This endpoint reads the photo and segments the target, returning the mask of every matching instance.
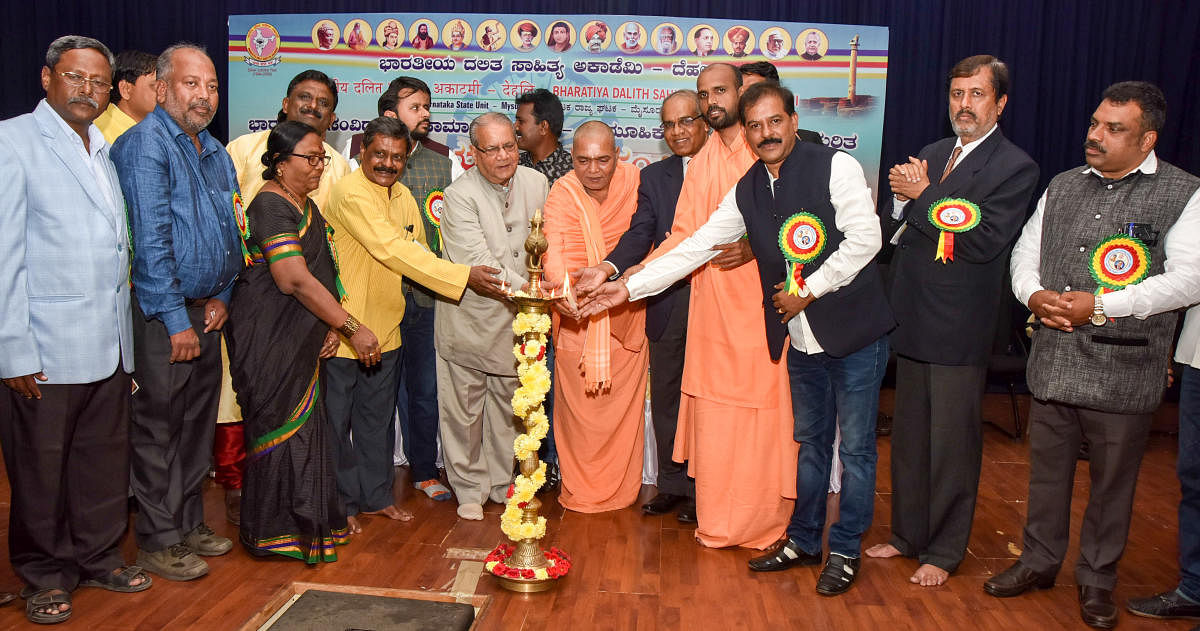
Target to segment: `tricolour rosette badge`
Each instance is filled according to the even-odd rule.
[[[247,216],[245,210],[245,205],[238,191],[232,193],[232,202],[235,220],[239,233],[244,265],[248,267],[252,264],[252,258],[249,251],[248,244],[250,240],[250,235]]]
[[[981,212],[977,205],[968,200],[960,198],[946,198],[935,203],[930,207],[929,216],[931,224],[940,230],[935,260],[940,260],[944,263],[953,260],[954,240],[955,234],[965,232],[980,224]]]
[[[1101,241],[1092,251],[1089,257],[1089,271],[1098,284],[1096,293],[1100,294],[1120,289],[1138,283],[1147,276],[1150,264],[1150,254],[1146,245],[1139,239],[1122,234],[1116,234]]]
[[[434,188],[429,192],[424,201],[422,211],[426,219],[435,229],[433,234],[427,235],[427,239],[431,248],[438,249],[440,241],[440,226],[441,220],[445,207],[445,202],[443,189],[439,188]]]
[[[785,289],[789,295],[808,296],[808,289],[802,276],[802,271],[804,264],[814,261],[825,248],[827,237],[824,225],[816,215],[802,211],[791,216],[782,224],[779,235],[779,246],[788,266]]]

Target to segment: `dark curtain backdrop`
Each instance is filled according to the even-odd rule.
[[[224,83],[227,14],[386,12],[486,12],[524,14],[633,14],[880,25],[890,27],[890,63],[881,164],[886,168],[948,133],[945,72],[956,60],[972,54],[992,53],[1009,63],[1012,79],[1009,103],[1001,121],[1002,131],[1041,164],[1043,185],[1056,173],[1083,163],[1081,145],[1088,121],[1104,87],[1115,81],[1135,79],[1153,81],[1163,88],[1169,104],[1167,124],[1159,140],[1158,155],[1193,173],[1200,173],[1200,110],[1193,106],[1200,100],[1200,2],[1193,0],[1002,0],[991,2],[949,0],[673,0],[661,2],[618,0],[367,1],[305,0],[115,0],[86,2],[58,0],[10,0],[0,10],[7,31],[0,41],[0,58],[5,59],[9,84],[0,94],[0,117],[6,118],[30,111],[43,94],[38,79],[48,42],[61,34],[74,33],[97,37],[115,52],[131,47],[155,53],[179,39],[203,43],[214,56]],[[211,131],[220,139],[226,139],[225,115],[219,112]],[[239,96],[277,101],[284,95]]]

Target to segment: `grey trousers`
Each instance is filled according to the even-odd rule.
[[[1137,477],[1152,419],[1152,414],[1121,414],[1104,412],[1034,399],[1031,404],[1030,417],[1031,468],[1023,553],[1020,560],[1023,565],[1041,574],[1056,575],[1064,559],[1069,541],[1070,509],[1080,443],[1085,437],[1089,444],[1090,491],[1080,533],[1079,557],[1075,574],[1076,584],[1112,590],[1116,583],[1116,568],[1126,544]]]
[[[394,414],[399,350],[384,352],[378,365],[367,368],[355,359],[334,357],[326,361],[324,369],[325,403],[330,425],[331,452],[334,456],[337,487],[348,517],[363,511],[378,511],[394,504],[393,487],[395,472],[393,461],[395,438]]]
[[[514,439],[524,430],[511,408],[511,398],[519,384],[517,377],[490,374],[447,361],[439,354],[437,358],[437,376],[440,425],[439,430],[447,478],[460,504],[482,504],[489,499],[498,503],[505,502],[508,485],[513,481],[514,457]]]
[[[170,363],[171,343],[165,325],[158,319],[146,321],[135,296],[133,320],[135,367],[134,379],[140,388],[132,397],[132,420],[129,433],[131,450],[131,487],[140,508],[135,525],[138,546],[144,551],[155,552],[182,541],[184,535],[204,522],[202,486],[212,463],[212,450],[221,385],[221,343],[219,331],[204,333],[204,306],[188,306],[187,310],[192,326],[200,337],[201,355],[193,361]]]
[[[957,569],[965,554],[972,525],[981,465],[982,445],[981,403],[986,374],[986,366],[952,366],[926,363],[900,356],[897,360],[896,394],[891,459],[892,485],[892,544],[903,554],[951,572]]]

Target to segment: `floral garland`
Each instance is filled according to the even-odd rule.
[[[494,575],[507,578],[534,579],[556,579],[566,575],[571,566],[571,562],[566,553],[554,547],[544,552],[547,563],[547,567],[532,569],[520,569],[507,566],[504,562],[515,552],[515,546],[502,543],[485,558],[485,568]]]
[[[523,340],[514,346],[513,352],[518,362],[519,385],[512,398],[513,413],[524,420],[527,432],[518,436],[513,443],[516,459],[523,461],[535,454],[549,431],[549,421],[542,405],[550,387],[550,372],[546,365],[546,336],[550,330],[551,320],[547,314],[518,313],[513,324],[513,333]],[[538,516],[535,522],[525,522],[523,518],[526,507],[546,481],[546,465],[544,461],[530,476],[519,474],[509,489],[505,509],[501,516],[501,530],[513,542],[529,539],[541,539],[546,533],[546,517]],[[510,568],[504,562],[515,550],[514,546],[502,543],[487,556],[486,567],[493,575],[509,578],[538,579],[558,578],[566,573],[570,566],[569,558],[555,547],[546,553],[548,567],[535,569]]]

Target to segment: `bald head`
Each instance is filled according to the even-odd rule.
[[[719,62],[708,65],[701,71],[698,80],[698,84],[706,74],[718,73],[723,79],[727,79],[736,88],[742,87],[742,79],[741,74],[737,67],[727,63]]]
[[[674,102],[679,101],[693,107],[698,112],[700,108],[699,98],[697,94],[694,90],[682,89],[672,93],[665,98],[661,106],[665,110],[668,106]]]
[[[593,120],[585,122],[575,129],[573,136],[573,150],[577,150],[581,143],[586,143],[597,142],[606,147],[615,155],[615,136],[612,128],[602,121]]]
[[[606,199],[609,186],[617,165],[617,152],[614,133],[606,123],[599,121],[587,121],[576,128],[573,135],[572,158],[575,173],[589,195],[601,202]]]

